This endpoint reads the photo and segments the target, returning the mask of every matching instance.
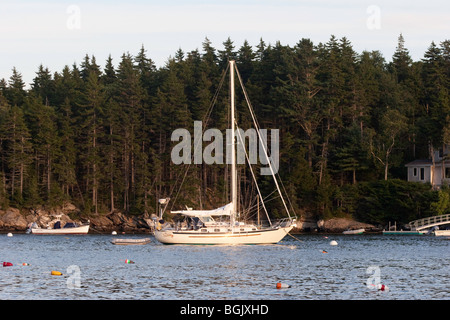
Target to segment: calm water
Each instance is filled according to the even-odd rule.
[[[209,246],[171,246],[159,244],[153,237],[151,244],[139,246],[114,246],[109,241],[114,237],[138,238],[144,235],[115,236],[107,235],[64,236],[43,236],[15,234],[12,238],[0,233],[0,262],[7,261],[13,263],[13,267],[0,267],[0,299],[45,299],[77,299],[100,300],[152,299],[249,300],[360,300],[383,300],[450,299],[450,240],[431,236],[331,235],[296,235],[300,242],[288,236],[277,245]],[[368,278],[378,276],[381,283],[387,285],[390,290],[385,292],[369,289],[366,284]],[[275,286],[277,282],[289,284],[291,288],[278,290]],[[51,270],[61,271],[64,276],[51,276]],[[330,240],[337,240],[338,246],[330,246]],[[133,260],[135,264],[125,264],[126,259]],[[22,263],[31,264],[25,267]]]

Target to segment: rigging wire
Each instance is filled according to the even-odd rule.
[[[203,123],[207,123],[209,121],[211,113],[219,95],[220,90],[224,82],[226,74],[229,68],[227,64],[227,68],[222,72],[221,79],[211,102],[205,115],[203,119]],[[200,145],[203,139],[199,139],[198,143],[194,147],[194,151],[191,156],[191,160],[184,174],[183,178],[175,196],[174,200],[172,202],[171,211],[176,201],[180,191],[185,180],[188,172],[193,161],[197,149]],[[170,193],[170,198],[173,193],[178,182],[181,175],[179,175]],[[205,130],[206,125],[202,129],[202,137]],[[163,209],[163,215],[167,207],[167,206]]]
[[[245,153],[246,158],[249,164],[249,166],[253,179],[254,179],[258,194],[261,199],[263,199],[259,188],[256,182],[257,182],[251,165],[249,160],[247,150],[244,149],[246,148],[243,148]],[[268,220],[270,224],[271,227],[272,225],[272,223],[270,219],[269,215],[265,206],[264,201],[261,201],[262,203],[263,208],[266,214]],[[245,144],[243,140],[239,129],[238,131],[237,129],[238,135],[243,146],[244,145],[245,147]],[[236,123],[236,127],[237,125],[237,121],[235,121]]]
[[[261,134],[259,129],[259,125],[256,119],[253,108],[252,107],[242,80],[239,72],[237,68],[234,69],[236,69],[236,73],[240,82],[244,95],[246,101],[253,120],[257,132],[260,139],[261,141],[262,139]],[[266,157],[276,185],[279,191],[281,198],[282,201],[286,211],[290,219],[292,219],[291,217],[285,201],[280,189],[279,188],[278,182],[272,167],[266,148],[265,148],[263,143],[261,143],[264,153]],[[281,181],[280,177],[279,178]],[[294,214],[295,216],[295,211]]]

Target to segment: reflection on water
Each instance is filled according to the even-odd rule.
[[[16,234],[12,237],[0,236],[0,260],[12,262],[14,266],[1,268],[0,299],[161,299],[209,300],[214,299],[286,300],[319,299],[449,299],[448,290],[450,284],[449,255],[449,240],[428,236],[397,236],[369,235],[346,236],[298,235],[301,242],[288,237],[276,245],[211,246],[161,245],[154,240],[151,244],[139,246],[115,246],[110,243],[111,235],[62,236],[43,236]],[[371,275],[366,272],[371,265],[379,268],[379,281],[389,287],[389,292],[381,292],[366,287],[367,280]],[[291,285],[290,289],[277,290],[275,284],[280,281]],[[71,288],[68,283],[79,276],[79,287]],[[71,273],[68,267],[72,265],[78,266],[79,274]],[[50,276],[51,269],[63,272],[63,276]],[[338,246],[329,246],[332,239],[338,242]],[[126,259],[134,260],[135,264],[125,264]],[[24,262],[31,265],[23,266]]]

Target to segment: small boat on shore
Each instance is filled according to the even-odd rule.
[[[358,234],[362,234],[366,231],[365,230],[364,228],[360,228],[362,229],[348,230],[344,231],[343,234],[350,235]]]
[[[131,239],[120,238],[118,239],[113,239],[111,242],[112,244],[117,245],[142,245],[147,244],[151,242],[151,239],[149,238]]]

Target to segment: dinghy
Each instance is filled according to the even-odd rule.
[[[365,231],[365,229],[361,228],[362,229],[348,230],[347,230],[342,233],[348,235],[351,234],[363,234]]]
[[[113,239],[111,242],[112,244],[117,245],[142,245],[147,244],[151,242],[151,239],[149,238],[131,239],[120,238],[118,239]]]

